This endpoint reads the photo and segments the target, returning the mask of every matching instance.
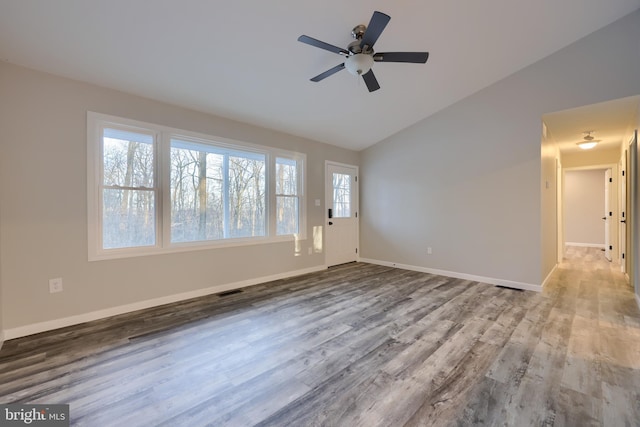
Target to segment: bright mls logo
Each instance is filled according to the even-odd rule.
[[[69,427],[70,423],[69,418],[69,405],[63,404],[48,405],[38,404],[29,405],[15,404],[4,404],[0,406],[0,427],[19,426],[58,427]]]

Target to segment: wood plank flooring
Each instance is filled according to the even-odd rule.
[[[621,274],[595,249],[571,248],[543,294],[505,289],[480,283],[360,263],[344,265],[321,272],[259,285],[228,296],[213,295],[5,342],[0,354],[0,403],[70,403],[72,426],[408,426],[635,426],[640,425],[640,314],[632,292]]]

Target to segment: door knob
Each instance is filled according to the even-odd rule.
[[[331,221],[327,224],[332,225],[333,225],[333,221],[332,223]]]
[[[606,220],[606,217],[602,217],[603,220]]]
[[[622,220],[619,222],[623,223],[626,223],[626,220]]]

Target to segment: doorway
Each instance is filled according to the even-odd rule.
[[[592,167],[570,168],[564,170],[563,185],[563,205],[562,209],[564,218],[564,244],[568,246],[589,247],[600,248],[607,260],[612,261],[614,258],[613,254],[617,247],[618,234],[615,219],[617,218],[616,207],[617,198],[616,183],[613,178],[618,165],[605,165],[607,166]]]

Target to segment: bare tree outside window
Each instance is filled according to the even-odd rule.
[[[351,216],[351,176],[347,174],[333,173],[333,203],[334,209],[333,216],[337,218],[347,218]]]
[[[103,247],[107,249],[154,245],[156,236],[155,221],[154,148],[153,136],[110,129],[105,129],[103,136],[103,191],[102,195],[103,207]]]
[[[200,150],[192,143],[193,148],[183,148],[184,144],[177,144],[171,148],[171,242],[185,242],[231,238],[265,236],[265,229],[266,184],[265,179],[266,157],[262,154],[216,151],[204,146]]]

